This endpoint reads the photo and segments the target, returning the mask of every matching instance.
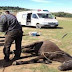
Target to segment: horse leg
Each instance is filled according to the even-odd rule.
[[[26,64],[37,63],[37,61],[40,59],[42,59],[46,58],[42,55],[38,56],[35,58],[28,61],[17,61],[14,63],[13,64],[13,65],[17,65]],[[47,59],[48,63],[51,63],[51,60],[49,59]]]

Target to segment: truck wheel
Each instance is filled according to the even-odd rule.
[[[40,24],[36,24],[36,28],[39,28],[40,30],[41,26]]]

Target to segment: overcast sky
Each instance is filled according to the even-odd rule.
[[[72,0],[0,0],[0,6],[18,6],[23,8],[34,9],[42,9],[49,10],[51,12],[59,12],[59,11],[63,12],[67,12],[72,13]]]

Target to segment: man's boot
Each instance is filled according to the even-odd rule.
[[[5,62],[10,62],[9,56],[5,56],[4,58]]]

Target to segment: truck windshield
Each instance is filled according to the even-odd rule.
[[[53,16],[51,14],[39,13],[38,14],[39,18],[46,18],[53,19]]]

